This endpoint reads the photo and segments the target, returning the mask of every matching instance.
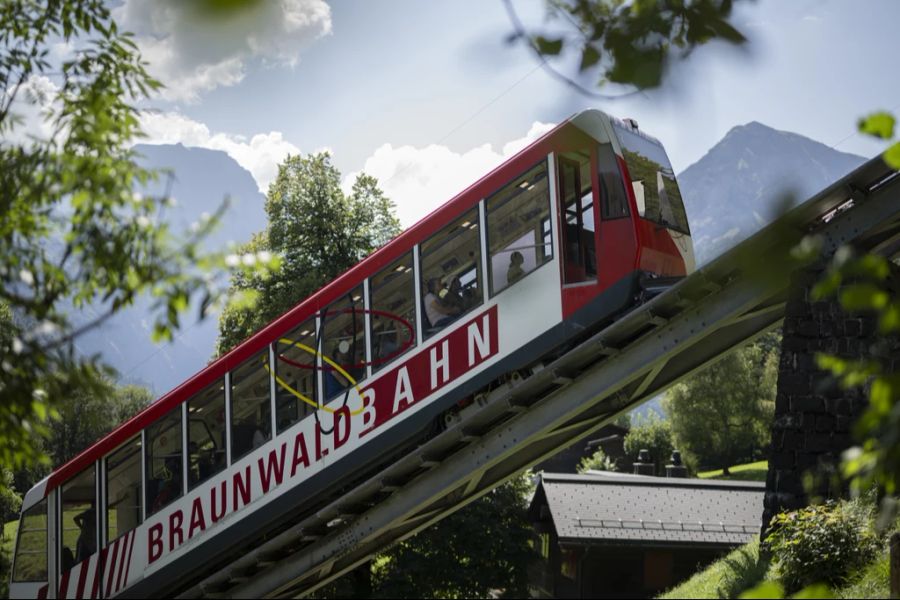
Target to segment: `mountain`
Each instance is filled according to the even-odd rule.
[[[794,133],[780,131],[756,122],[734,128],[703,157],[678,175],[678,182],[686,204],[698,265],[703,264],[744,239],[775,218],[784,198],[790,194],[794,202],[802,201],[863,163],[865,159],[855,155],[839,152],[823,144]]]
[[[167,209],[164,217],[176,232],[186,232],[204,213],[213,214],[227,196],[231,201],[218,229],[204,243],[209,250],[225,249],[230,242],[242,243],[265,227],[264,196],[260,193],[252,176],[224,152],[178,145],[139,145],[134,148],[142,156],[141,163],[148,168],[170,170],[171,176],[165,175],[142,191],[149,194],[162,194],[168,185],[177,205]],[[151,340],[152,322],[149,298],[143,298],[96,329],[78,338],[76,348],[84,355],[100,354],[105,362],[117,369],[121,382],[143,384],[160,395],[175,387],[205,365],[211,357],[217,333],[217,319],[213,317],[197,322],[197,309],[191,309],[182,318],[182,326],[173,342],[155,345]],[[91,317],[90,312],[81,316],[86,320]]]
[[[801,201],[863,162],[863,158],[839,152],[797,134],[778,131],[756,122],[734,128],[701,159],[678,176],[691,226],[698,262],[703,263],[748,236],[773,217],[781,190],[792,189]],[[172,181],[163,178],[145,191],[160,194],[168,184],[178,204],[165,217],[176,229],[185,230],[205,212],[212,214],[227,195],[234,200],[219,229],[207,242],[210,249],[222,248],[230,241],[241,243],[265,227],[264,198],[250,174],[223,152],[177,145],[144,145],[136,147],[147,167],[172,170]],[[150,340],[151,323],[148,299],[141,302],[117,315],[101,328],[79,338],[76,346],[82,354],[98,354],[119,371],[121,381],[146,385],[159,395],[173,388],[203,367],[211,357],[217,332],[215,317],[196,323],[196,310],[187,313],[174,342],[155,346]]]

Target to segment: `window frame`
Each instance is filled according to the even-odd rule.
[[[502,292],[525,279],[530,275],[546,265],[554,262],[555,254],[555,246],[553,236],[552,214],[554,210],[553,201],[553,195],[551,188],[553,175],[548,163],[548,157],[544,156],[529,167],[497,188],[494,192],[482,200],[483,212],[482,227],[484,232],[482,254],[485,258],[485,265],[488,272],[486,291],[489,298],[493,298]],[[492,260],[494,256],[491,252],[490,200],[530,172],[539,167],[543,167],[547,188],[546,194],[547,214],[536,223],[540,230],[541,241],[549,237],[549,242],[534,245],[536,266],[510,285],[509,281],[504,287],[498,290],[494,289]],[[503,204],[510,202],[514,198],[509,198]],[[549,246],[549,254],[545,253]]]
[[[138,434],[133,436],[121,444],[115,449],[104,456],[102,460],[102,494],[103,498],[102,525],[103,538],[100,547],[106,547],[113,541],[126,534],[118,534],[115,538],[109,539],[109,500],[109,474],[110,470],[109,459],[118,453],[126,449],[137,439],[140,443],[140,447],[137,452],[139,461],[140,473],[139,479],[140,485],[139,497],[140,505],[139,521],[136,527],[127,531],[133,531],[144,523],[146,512],[146,502],[144,458],[144,429]]]

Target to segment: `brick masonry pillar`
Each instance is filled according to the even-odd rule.
[[[833,497],[841,494],[843,490],[836,477],[842,452],[853,445],[852,425],[867,405],[867,392],[861,388],[842,390],[826,372],[819,370],[816,365],[816,354],[822,352],[854,360],[870,353],[878,333],[874,316],[845,313],[837,301],[814,301],[810,299],[812,288],[822,277],[823,267],[815,266],[797,272],[793,275],[785,312],[781,353],[764,508],[764,530],[777,511],[805,507],[810,501],[809,491],[815,497]]]

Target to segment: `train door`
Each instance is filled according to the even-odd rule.
[[[587,144],[583,149],[560,152],[557,156],[557,196],[560,231],[562,291],[564,318],[569,316],[583,306],[600,292],[599,274],[603,257],[598,255],[597,250],[600,246],[599,231],[598,194],[594,182],[596,178],[596,149]]]

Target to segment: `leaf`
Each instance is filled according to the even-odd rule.
[[[557,56],[561,51],[563,46],[563,42],[561,38],[554,39],[550,39],[543,36],[536,36],[533,40],[536,48],[540,54],[547,56]]]
[[[582,58],[579,70],[583,71],[597,64],[602,56],[595,46],[589,44],[584,47],[582,54]]]
[[[892,138],[894,133],[895,119],[890,113],[883,111],[879,111],[862,118],[858,122],[858,130],[862,133],[883,139],[888,140]]]
[[[784,589],[779,583],[772,581],[766,581],[741,594],[738,598],[747,599],[784,598]]]
[[[840,295],[840,301],[843,307],[847,310],[853,311],[858,310],[879,310],[885,308],[889,301],[889,294],[873,284],[863,283],[850,285],[842,291]]]
[[[883,154],[883,158],[888,165],[893,169],[900,170],[900,142],[897,142],[887,149]]]

